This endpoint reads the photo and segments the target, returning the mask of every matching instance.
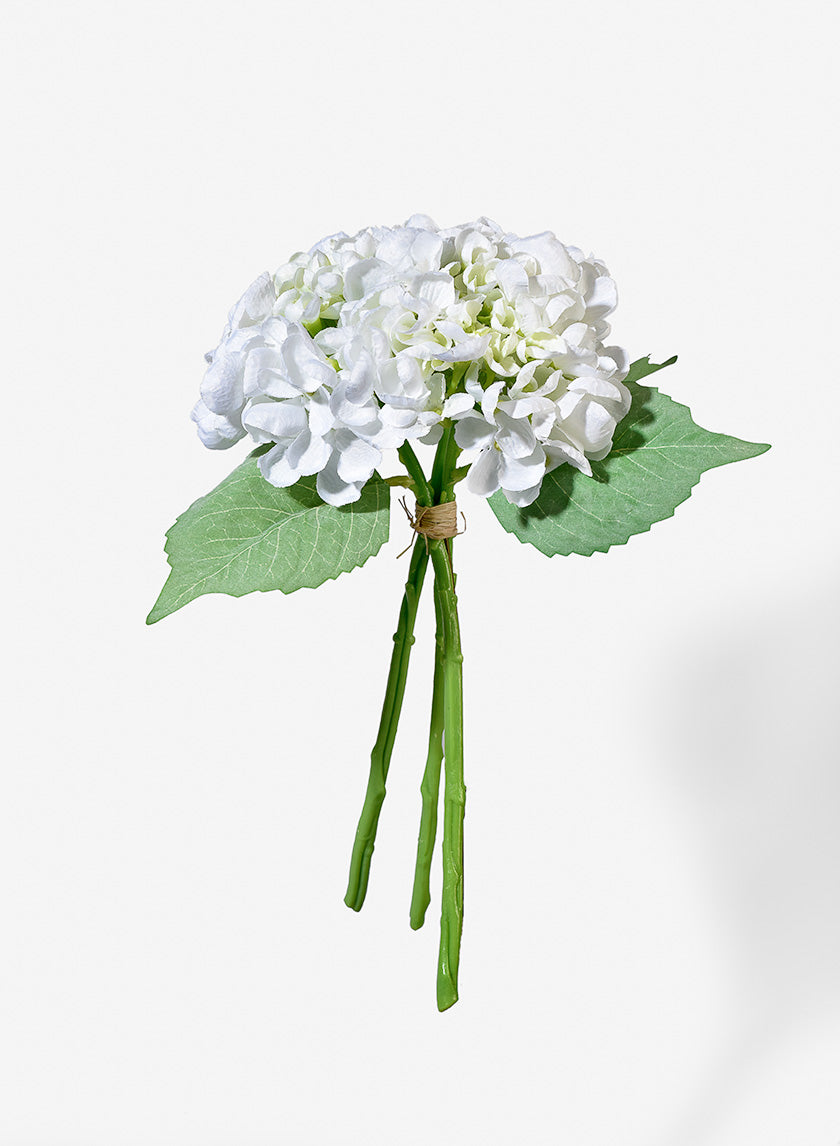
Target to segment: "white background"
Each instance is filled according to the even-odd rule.
[[[830,3],[465,3],[7,3],[3,4],[4,254],[4,638],[8,669],[0,849],[1,1146],[614,1146],[834,1146],[840,1139],[840,784],[837,765],[838,485],[836,34]],[[430,608],[424,608],[366,907],[357,917],[341,901],[407,559],[395,562],[408,533],[396,516],[392,540],[375,562],[312,593],[203,598],[151,629],[142,624],[166,574],[162,535],[177,514],[245,456],[204,452],[186,416],[229,306],[252,279],[328,232],[402,220],[418,211],[447,226],[485,213],[522,234],[544,229],[605,258],[620,286],[614,336],[636,355],[681,356],[660,382],[707,427],[774,445],[766,456],[709,473],[675,517],[606,556],[549,560],[502,532],[485,505],[464,498],[470,531],[457,547],[467,685],[467,900],[459,1006],[442,1016],[434,1009],[437,911],[418,935],[407,927],[430,677]]]

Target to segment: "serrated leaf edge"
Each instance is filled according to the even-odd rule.
[[[196,586],[204,582],[218,570],[195,582],[175,598],[177,603],[163,611],[157,612],[159,603],[165,594],[167,586],[176,572],[171,559],[170,547],[171,535],[183,517],[214,491],[209,492],[198,499],[179,515],[166,533],[166,542],[164,548],[170,571],[156,601],[145,620],[146,625],[151,625],[175,612],[202,596],[222,595],[239,598],[257,592],[261,593],[279,591],[287,596],[302,589],[315,589],[329,581],[337,580],[341,576],[364,567],[370,559],[379,553],[390,537],[390,517],[388,522],[389,528],[381,543],[360,562],[348,570],[340,570],[323,578],[317,585],[302,585],[290,590],[286,590],[279,586],[243,590],[239,592],[224,590],[211,590],[207,592],[193,592]],[[321,506],[311,506],[297,513],[286,516],[281,524],[274,527],[279,535],[286,524],[314,508],[317,523],[320,510],[332,508],[323,503]],[[386,495],[385,504],[390,505],[390,488],[384,481],[376,485],[376,505],[373,512],[377,513],[382,508],[381,497],[382,490]],[[263,541],[271,529],[257,536],[249,546],[244,546],[233,555],[223,569],[244,552]],[[346,540],[342,555],[346,552],[352,533],[353,524]],[[303,568],[305,569],[315,551],[314,547]],[[213,560],[209,557],[196,560]],[[224,509],[212,512],[225,512]],[[258,505],[255,509],[264,509]]]
[[[496,516],[494,511],[494,516],[505,532],[512,536],[522,545],[528,545],[550,558],[575,556],[590,557],[598,553],[607,554],[610,549],[627,545],[633,538],[651,531],[653,527],[674,517],[676,513],[677,508],[690,498],[693,491],[699,484],[705,474],[717,466],[709,467],[700,474],[696,480],[691,482],[690,486],[684,497],[677,501],[670,512],[654,521],[647,526],[639,529],[630,534],[624,541],[615,541],[603,547],[595,545],[591,547],[587,544],[580,546],[586,552],[577,552],[572,554],[550,553],[535,541],[521,537]],[[661,391],[658,387],[645,385],[640,381],[636,381],[631,384],[638,388],[642,387],[647,390],[651,390],[664,397],[687,412],[692,425],[709,433],[717,434],[717,431],[710,431],[696,423],[690,409],[685,403],[681,403]],[[735,438],[734,435],[720,435],[737,441],[749,446],[756,447],[755,451],[743,458],[734,459],[735,461],[748,460],[754,457],[760,456],[771,448],[770,444],[751,442],[744,439]],[[670,446],[653,447],[654,451],[664,454],[666,450],[683,448],[688,449],[699,449],[722,450],[721,445],[695,446],[681,446],[677,445]],[[620,454],[627,456],[651,448],[649,442],[640,447],[611,450],[605,461],[610,457]],[[581,512],[590,517],[594,515],[569,496],[568,500]],[[556,523],[567,533],[573,536],[579,536],[562,525],[558,518]],[[676,355],[656,368],[660,369],[676,361]],[[489,505],[495,497],[505,497],[500,490],[487,500]],[[633,429],[637,422],[633,422],[624,427],[624,431]],[[548,517],[534,502],[534,508],[541,512],[544,519]],[[671,458],[673,464],[679,464]],[[645,377],[654,371],[649,371]],[[627,496],[622,490],[622,496]]]

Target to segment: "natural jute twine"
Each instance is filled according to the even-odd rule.
[[[424,537],[428,548],[428,540],[446,540],[454,537],[465,531],[466,521],[463,515],[464,529],[459,531],[457,521],[457,504],[454,500],[432,506],[427,506],[416,503],[414,514],[408,509],[405,498],[401,498],[401,503],[411,527],[415,533]],[[398,555],[401,556],[411,548],[410,545]]]

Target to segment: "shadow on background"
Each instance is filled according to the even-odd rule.
[[[686,627],[669,662],[686,667],[670,675],[669,719],[661,733],[662,765],[689,806],[689,820],[695,820],[700,856],[730,949],[738,1005],[731,1017],[731,1036],[660,1146],[705,1146],[735,1115],[769,1057],[795,1035],[840,1008],[840,687],[840,606],[835,582],[826,578],[751,615],[728,615],[699,632]]]

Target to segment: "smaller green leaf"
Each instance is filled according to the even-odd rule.
[[[550,556],[576,554],[588,556],[627,542],[632,535],[649,530],[654,523],[672,516],[677,506],[687,498],[705,470],[762,454],[771,447],[708,431],[695,424],[688,409],[652,387],[641,385],[638,380],[677,361],[675,357],[661,364],[652,364],[647,357],[632,364],[626,382],[632,396],[631,409],[616,430],[612,452],[602,461],[592,463],[592,478],[564,464],[545,476],[538,498],[524,510],[511,505],[500,490],[489,499],[490,506],[505,530]]]
[[[206,496],[199,499],[182,514],[167,533],[166,554],[172,570],[146,622],[151,625],[202,594],[223,593],[235,596],[276,589],[288,594],[302,587],[315,587],[361,565],[378,552],[389,536],[390,488],[377,474],[365,484],[359,501],[340,508],[325,504],[317,494],[315,477],[305,477],[289,488],[279,489],[264,479],[258,467],[259,449]]]
[[[676,363],[678,359],[676,355],[659,364],[651,363],[648,354],[630,365],[624,384],[636,383],[644,377]]]

